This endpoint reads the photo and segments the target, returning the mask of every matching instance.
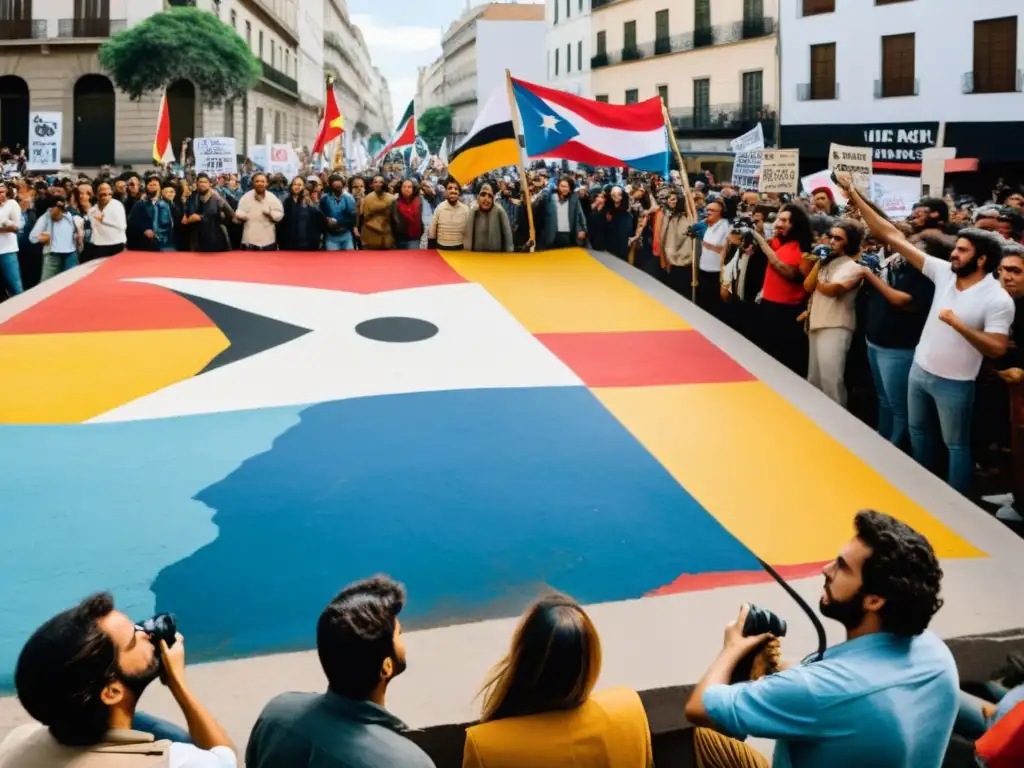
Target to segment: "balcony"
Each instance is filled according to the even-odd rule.
[[[21,40],[39,40],[47,38],[47,21],[43,19],[34,20],[30,19],[20,19],[16,20],[7,20],[0,24],[0,40],[10,41]]]
[[[973,71],[965,73],[962,78],[962,94],[972,94],[1019,93],[1024,91],[1024,71],[1018,69],[1015,73],[1009,72],[1003,77],[990,76],[982,78],[977,76]]]
[[[58,19],[57,39],[78,39],[82,38],[105,39],[127,28],[126,19],[94,18]]]
[[[625,62],[634,61],[665,55],[690,51],[705,47],[727,44],[774,35],[777,29],[776,20],[770,16],[756,19],[741,21],[708,27],[669,37],[659,37],[652,41],[649,41],[608,53],[599,53],[591,58],[591,68],[596,69]]]
[[[675,133],[699,133],[740,134],[755,127],[760,121],[766,135],[774,135],[777,113],[774,107],[765,105],[757,106],[746,104],[721,104],[699,109],[691,107],[669,109],[670,122]]]
[[[840,91],[839,83],[830,83],[820,84],[815,87],[810,83],[801,83],[797,85],[797,101],[825,100],[838,100]]]
[[[620,0],[592,0],[591,5],[591,11],[596,11],[607,6],[619,1]]]
[[[261,61],[263,79],[294,95],[298,96],[298,85],[296,80],[288,76],[270,65],[266,61]]]
[[[919,95],[919,80],[915,78],[911,80],[909,79],[887,83],[883,80],[874,80],[874,99],[914,96]]]

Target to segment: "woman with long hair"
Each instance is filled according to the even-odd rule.
[[[622,187],[613,185],[608,195],[608,201],[604,207],[607,252],[623,260],[627,260],[630,247],[630,240],[634,233],[635,223],[631,214],[629,201]]]
[[[309,191],[302,176],[295,176],[290,183],[288,196],[283,201],[284,216],[277,226],[277,241],[280,249],[294,251],[314,251],[319,249],[325,221],[320,209],[309,200]]]
[[[395,244],[398,249],[414,250],[419,248],[424,229],[422,208],[424,204],[414,179],[406,178],[401,181],[398,194],[392,202],[390,211],[391,223],[391,229],[394,234]]]
[[[590,211],[588,217],[588,237],[591,249],[598,251],[607,251],[607,238],[608,224],[605,213],[605,208],[608,204],[608,194],[602,189],[597,191],[590,206]]]
[[[392,233],[390,211],[392,199],[386,188],[384,177],[378,174],[373,179],[371,185],[371,192],[364,197],[360,206],[359,225],[360,234],[364,250],[389,250],[395,247],[394,233]]]
[[[692,270],[695,247],[694,239],[688,236],[688,230],[695,223],[688,214],[685,197],[677,188],[672,188],[666,197],[659,224],[658,255],[661,268],[665,272],[664,281],[678,293],[689,298],[692,292]]]
[[[73,216],[79,216],[83,222],[83,240],[81,250],[79,254],[79,263],[85,263],[95,258],[92,242],[92,223],[89,213],[91,208],[95,203],[92,185],[88,182],[81,182],[70,189],[68,200],[69,205],[68,212]]]
[[[518,768],[529,764],[554,768],[561,766],[587,766],[591,768],[647,768],[653,764],[650,734],[644,709],[636,692],[622,687],[592,693],[601,669],[601,646],[597,631],[582,606],[567,596],[556,594],[538,600],[528,609],[514,634],[509,654],[491,671],[482,689],[483,707],[480,724],[467,729],[463,768]]]

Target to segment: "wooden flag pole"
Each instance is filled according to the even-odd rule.
[[[525,205],[528,219],[529,241],[534,245],[529,249],[534,251],[536,244],[536,234],[529,188],[530,184],[522,160],[522,150],[519,145],[520,126],[510,71],[506,68],[506,78],[507,92],[517,146],[517,154],[523,197],[523,204]]]
[[[680,169],[680,174],[683,182],[685,202],[687,214],[693,223],[697,224],[697,214],[688,178],[688,174],[671,125],[670,117],[667,106],[662,102],[663,115],[670,145]],[[695,247],[692,262],[692,272],[691,285],[692,299],[695,305],[698,282],[698,261]]]

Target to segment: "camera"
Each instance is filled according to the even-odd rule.
[[[136,628],[150,635],[155,646],[158,645],[160,640],[165,641],[168,647],[172,647],[176,640],[177,630],[175,615],[166,613],[153,616],[136,625]]]
[[[738,234],[743,235],[751,233],[754,229],[755,225],[752,217],[748,215],[740,215],[733,222],[730,231],[733,234]]]
[[[824,263],[838,255],[830,245],[824,244],[818,244],[812,248],[812,254],[816,260]]]
[[[750,604],[743,629],[743,636],[747,637],[766,633],[770,633],[777,638],[784,637],[787,633],[787,625],[786,621],[770,611]]]

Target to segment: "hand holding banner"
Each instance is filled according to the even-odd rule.
[[[857,188],[865,191],[869,189],[872,172],[872,166],[873,150],[869,147],[851,147],[833,143],[830,147],[829,156],[829,171],[845,171],[850,173],[853,178],[853,183]]]

